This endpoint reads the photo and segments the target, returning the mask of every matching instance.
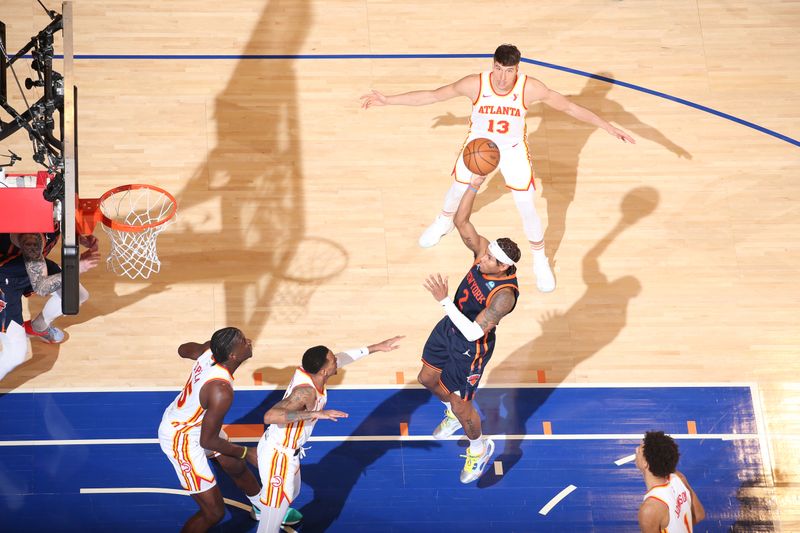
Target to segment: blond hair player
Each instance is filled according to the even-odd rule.
[[[457,81],[434,90],[422,90],[393,95],[385,95],[375,90],[361,97],[363,108],[388,105],[403,105],[420,106],[444,101],[460,96],[468,97],[472,103],[471,127],[464,146],[471,140],[477,138],[489,138],[499,147],[501,156],[499,166],[522,219],[524,229],[533,257],[533,268],[539,291],[549,292],[555,289],[556,283],[545,252],[544,231],[534,204],[534,180],[526,133],[525,118],[529,106],[539,101],[553,108],[604,130],[624,142],[635,143],[633,138],[587,109],[571,102],[561,94],[550,89],[537,79],[519,73],[520,52],[514,45],[504,44],[496,49],[491,70],[478,74],[471,74]],[[419,245],[424,248],[436,245],[442,237],[454,229],[453,216],[470,182],[471,175],[459,154],[453,172],[455,180],[446,194],[442,211],[419,238]]]

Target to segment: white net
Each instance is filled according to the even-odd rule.
[[[151,274],[159,272],[161,264],[157,254],[157,235],[175,220],[176,205],[174,199],[165,192],[159,189],[146,186],[133,186],[113,193],[102,199],[100,209],[103,215],[110,220],[111,224],[104,222],[103,228],[111,239],[111,249],[107,259],[107,268],[117,274],[127,276],[132,279],[141,278],[147,279]]]

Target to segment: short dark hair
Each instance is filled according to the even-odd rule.
[[[521,52],[516,46],[509,44],[501,44],[496,50],[493,57],[494,61],[504,66],[514,66],[520,63],[521,56]]]
[[[311,374],[316,374],[325,364],[327,360],[327,354],[331,351],[325,346],[319,345],[308,349],[304,354],[302,360],[302,366],[305,371]]]
[[[649,469],[652,474],[658,477],[666,477],[675,472],[678,462],[680,456],[678,447],[673,438],[667,435],[662,431],[648,431],[645,435],[643,443],[643,455],[648,464]]]
[[[497,243],[500,248],[508,257],[510,259],[516,263],[521,259],[521,252],[517,244],[512,240],[508,238],[497,238]],[[508,275],[512,275],[516,273],[516,265],[510,265],[506,271]]]
[[[227,327],[216,331],[212,334],[210,346],[213,356],[217,363],[223,363],[227,361],[232,351],[237,345],[246,339],[242,331],[234,327]]]

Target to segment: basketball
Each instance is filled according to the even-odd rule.
[[[496,169],[499,163],[500,157],[500,151],[496,144],[491,140],[484,138],[476,138],[468,143],[463,152],[463,160],[468,170],[474,174],[481,175],[487,175]]]

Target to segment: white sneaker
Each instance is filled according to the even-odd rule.
[[[466,455],[461,457],[466,457],[465,465],[460,475],[460,481],[465,484],[470,483],[476,480],[480,477],[494,452],[495,446],[491,439],[486,438],[484,441],[484,448],[483,453],[475,455],[471,454],[468,447]]]
[[[433,430],[433,437],[436,439],[444,439],[452,435],[463,426],[461,424],[450,409],[446,409],[444,418],[437,427]]]
[[[540,292],[547,293],[552,292],[556,287],[556,282],[548,261],[547,257],[544,255],[535,254],[533,258],[533,271],[536,278],[537,287]]]
[[[442,237],[450,232],[454,229],[454,226],[452,217],[446,217],[440,214],[436,218],[432,224],[426,229],[420,237],[418,242],[420,247],[427,248],[435,246],[439,242]]]

